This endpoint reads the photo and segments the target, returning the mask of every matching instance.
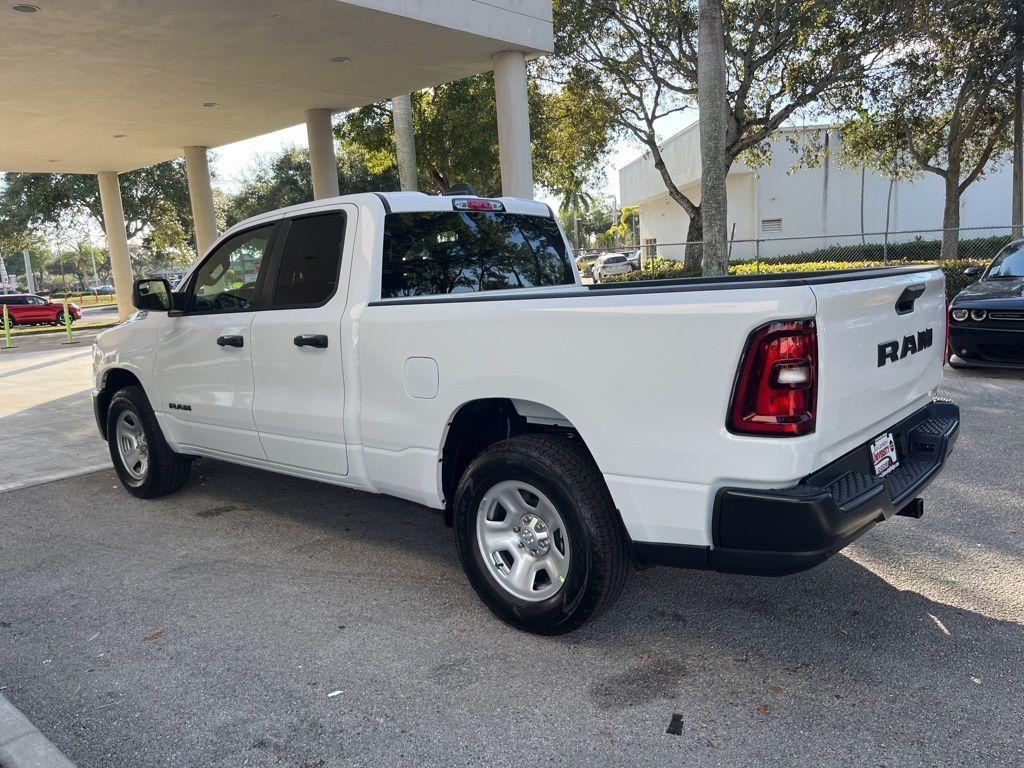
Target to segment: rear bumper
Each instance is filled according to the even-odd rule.
[[[935,401],[886,430],[894,434],[900,462],[898,467],[883,478],[874,477],[867,443],[807,477],[796,486],[778,490],[723,488],[716,495],[712,524],[713,548],[649,544],[635,544],[639,564],[708,568],[725,572],[764,575],[785,575],[814,567],[858,538],[876,524],[900,512],[918,517],[921,509],[915,498],[937,475],[958,436],[959,406],[947,401]]]

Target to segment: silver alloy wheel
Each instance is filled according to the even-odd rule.
[[[115,431],[116,442],[120,459],[125,470],[132,479],[141,482],[145,479],[148,468],[148,448],[140,417],[132,411],[126,410],[120,413],[117,419]]]
[[[535,602],[550,598],[560,590],[567,577],[570,561],[569,541],[563,520],[552,502],[538,489],[522,481],[511,480],[498,483],[487,491],[480,503],[477,516],[477,542],[481,556],[492,577],[507,591],[521,600]]]

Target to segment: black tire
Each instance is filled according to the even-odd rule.
[[[9,314],[8,317],[8,327],[12,328],[16,326],[17,322],[13,316]],[[2,315],[0,315],[0,326],[2,326]]]
[[[57,314],[55,320],[55,324],[61,327],[65,327],[65,321],[64,312],[62,311]],[[74,318],[73,316],[70,317],[72,325],[74,322]]]
[[[454,500],[454,521],[459,556],[469,581],[485,604],[502,620],[522,630],[549,636],[570,632],[611,605],[622,590],[631,562],[625,533],[603,478],[590,455],[578,441],[552,435],[525,435],[504,440],[487,448],[467,467],[459,483]],[[506,479],[528,482],[547,496],[555,505],[564,522],[571,547],[568,573],[561,588],[552,596],[540,602],[521,600],[503,588],[489,571],[477,542],[476,527],[482,500],[490,488]]]
[[[191,468],[191,459],[174,452],[166,442],[143,388],[136,385],[123,388],[112,397],[106,417],[108,446],[115,470],[124,487],[132,494],[140,498],[155,498],[176,492],[188,481]],[[142,425],[148,453],[148,465],[141,479],[133,477],[124,464],[117,443],[117,421],[124,411],[130,411]]]

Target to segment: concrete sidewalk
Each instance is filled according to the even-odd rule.
[[[16,708],[4,696],[0,695],[0,765],[4,768],[75,768],[73,764]]]
[[[97,433],[91,409],[91,343],[97,332],[82,331],[76,334],[77,345],[62,345],[63,336],[32,336],[16,337],[14,349],[0,351],[0,435],[3,439],[4,460],[0,483],[0,492],[81,474],[110,466],[107,448]]]

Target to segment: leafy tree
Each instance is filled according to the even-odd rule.
[[[552,191],[560,198],[559,216],[565,226],[566,230],[572,233],[572,237],[574,249],[580,249],[579,223],[578,219],[581,213],[589,208],[594,202],[594,195],[588,191],[578,177],[569,175],[566,180]]]
[[[54,233],[69,226],[84,215],[102,226],[102,211],[97,180],[94,175],[68,174],[6,173],[0,198],[0,242],[11,244],[38,241],[42,232]],[[152,247],[159,246],[179,251],[191,250],[193,240],[192,217],[183,159],[178,159],[119,175],[119,180],[125,217],[127,237],[131,240],[140,236]]]
[[[479,195],[499,196],[501,187],[493,75],[485,73],[412,94],[419,186],[423,190],[443,193],[459,182],[469,182]],[[610,118],[593,103],[580,98],[587,95],[577,89],[547,90],[533,79],[528,90],[536,182],[549,189],[565,189],[572,181],[569,177],[575,174],[584,179],[592,176],[606,150],[609,136]],[[343,142],[365,149],[368,166],[372,172],[381,173],[395,166],[395,145],[391,108],[384,102],[349,112],[335,131]]]
[[[764,162],[768,139],[788,120],[858,86],[865,75],[895,43],[904,30],[905,5],[887,0],[729,0],[723,3],[724,44],[726,60],[726,98],[724,168],[726,173],[738,157]],[[698,26],[698,0],[555,0],[556,57],[550,66],[556,81],[584,92],[610,116],[618,133],[646,146],[671,198],[684,209],[689,219],[688,242],[702,239],[701,205],[680,189],[681,180],[674,179],[662,156],[658,128],[663,118],[693,110],[697,100]],[[700,248],[690,248],[685,256],[688,269],[700,266]]]
[[[223,196],[220,202],[226,225],[231,226],[239,221],[266,211],[310,201],[313,197],[310,165],[306,148],[291,147],[254,163],[245,173],[237,191]],[[347,143],[342,145],[338,158],[339,174],[339,186],[341,194],[397,189],[397,171],[392,168],[373,170],[365,152],[361,147]]]
[[[984,176],[993,158],[1009,150],[1011,138],[1013,71],[1024,55],[1010,31],[1015,20],[1011,2],[978,3],[971,0],[931,0],[920,5],[916,27],[919,37],[869,82],[859,113],[843,127],[844,140],[851,139],[847,150],[870,167],[890,167],[903,173],[920,171],[935,174],[944,181],[945,197],[942,224],[944,231],[941,259],[957,257],[961,196],[971,184]]]

